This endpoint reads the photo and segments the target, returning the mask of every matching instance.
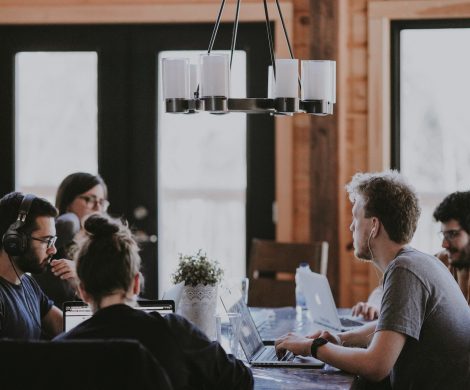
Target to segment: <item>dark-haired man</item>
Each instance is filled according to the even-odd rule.
[[[436,208],[433,214],[434,219],[441,224],[442,247],[445,249],[437,256],[447,264],[449,269],[457,281],[468,303],[470,304],[470,190],[463,192],[455,192],[447,196]]]
[[[56,237],[54,217],[58,214],[56,210],[47,200],[30,195],[24,195],[18,192],[5,195],[0,201],[0,337],[28,339],[51,338],[62,331],[62,313],[42,291],[32,277],[26,273],[39,273],[43,271],[56,251],[54,244]],[[67,279],[74,279],[76,275],[71,262],[67,260],[54,260],[51,264],[53,271],[60,277]]]
[[[390,381],[393,389],[459,389],[470,388],[470,310],[454,279],[443,264],[436,257],[422,253],[408,246],[415,231],[420,212],[416,194],[397,171],[389,171],[384,173],[356,174],[346,188],[353,204],[351,229],[356,257],[370,261],[384,272],[382,304],[377,323],[372,323],[355,330],[334,335],[326,331],[319,331],[307,338],[289,334],[276,341],[278,356],[288,350],[301,355],[311,355],[336,367],[361,376],[371,381],[380,381],[390,375]]]

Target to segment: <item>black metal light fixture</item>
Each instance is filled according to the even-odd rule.
[[[188,58],[162,58],[163,96],[167,113],[194,113],[201,111],[220,114],[229,112],[264,113],[290,115],[297,113],[305,113],[322,116],[333,114],[333,106],[336,102],[336,62],[328,60],[301,60],[301,78],[298,74],[299,60],[294,58],[279,1],[275,0],[290,54],[291,59],[275,59],[274,47],[267,4],[267,0],[263,0],[266,24],[266,29],[271,61],[268,71],[268,96],[264,98],[231,98],[229,93],[230,73],[237,36],[241,0],[237,0],[236,11],[231,40],[230,56],[212,51],[217,34],[226,0],[222,0],[218,15],[214,26],[207,53],[200,56],[199,65],[191,64]]]

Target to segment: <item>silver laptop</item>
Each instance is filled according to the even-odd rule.
[[[241,295],[238,291],[233,291],[226,289],[222,289],[221,294],[221,300],[226,311],[240,313],[241,318],[240,335],[240,344],[249,363],[254,366],[265,366],[302,367],[306,368],[319,367],[323,367],[324,363],[312,357],[295,356],[289,352],[280,360],[276,356],[274,345],[265,346],[256,327],[249,310]]]
[[[352,316],[339,316],[327,278],[323,275],[312,272],[302,272],[298,274],[300,287],[305,296],[307,307],[309,311],[313,322],[320,327],[330,330],[338,332],[349,330],[362,326],[365,322],[352,318]]]
[[[185,282],[181,282],[175,285],[174,285],[165,291],[164,291],[163,295],[161,299],[164,300],[173,300],[175,303],[175,310],[178,310],[178,308]]]
[[[79,301],[72,301],[63,303],[63,326],[64,332],[68,331],[89,318],[92,317],[93,313],[90,307],[85,302]],[[175,305],[173,301],[169,300],[138,300],[138,305],[134,308],[149,312],[158,312],[163,316],[167,314],[175,312]]]

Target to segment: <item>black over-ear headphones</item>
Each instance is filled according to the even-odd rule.
[[[3,248],[8,255],[13,256],[18,256],[22,255],[28,250],[29,238],[25,233],[17,231],[24,226],[25,222],[31,207],[31,205],[36,196],[31,194],[25,194],[19,207],[17,220],[10,226],[3,236],[2,241]]]

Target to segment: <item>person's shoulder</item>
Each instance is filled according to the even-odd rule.
[[[390,265],[390,270],[396,268],[403,268],[412,269],[423,266],[423,264],[431,262],[431,263],[435,263],[437,259],[432,255],[422,252],[414,248],[410,247],[404,247],[397,255],[393,262]]]
[[[179,315],[175,313],[171,313],[164,316],[163,319],[170,325],[180,326],[191,327],[192,325],[190,322],[180,315]]]
[[[201,330],[194,325],[188,320],[179,314],[174,313],[172,314],[167,314],[163,318],[168,325],[172,330],[180,330],[191,333],[195,333],[199,334],[204,335]]]
[[[40,287],[38,283],[34,278],[34,277],[29,274],[25,273],[27,274],[22,275],[21,279],[21,283],[24,287],[35,290],[37,294],[43,294],[42,288]]]

